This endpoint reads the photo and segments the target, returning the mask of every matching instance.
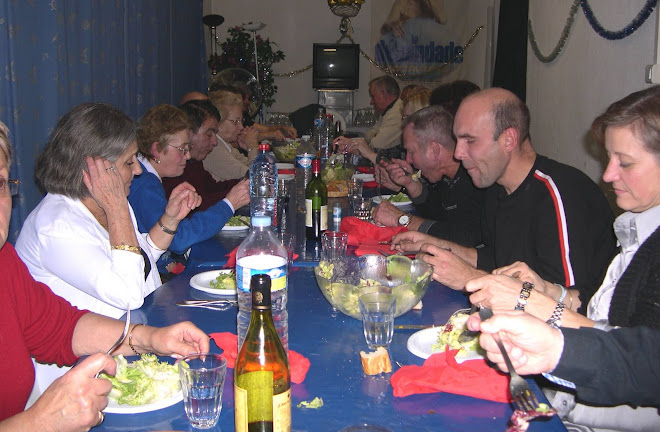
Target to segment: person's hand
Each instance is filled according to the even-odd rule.
[[[485,322],[481,322],[478,314],[473,314],[467,321],[468,328],[473,331],[481,331],[479,342],[487,353],[488,358],[504,372],[509,372],[501,353],[492,335],[498,332],[515,369],[520,374],[524,375],[535,374],[553,371],[557,365],[563,351],[564,341],[561,331],[552,327],[543,321],[521,311],[504,311],[496,310],[494,316]]]
[[[134,345],[137,344],[147,352],[151,352],[163,356],[167,355],[178,358],[191,354],[209,351],[209,336],[189,321],[185,321],[169,326],[160,328],[156,327],[147,327],[143,328],[139,327],[134,331]]]
[[[350,153],[359,154],[359,152],[353,138],[348,138],[344,136],[340,136],[333,140],[333,145],[335,148],[337,153],[344,154]]]
[[[414,190],[415,194],[414,197],[418,196],[421,192],[421,183],[413,181],[411,177],[406,173],[414,173],[415,171],[413,167],[402,159],[393,159],[391,163],[384,165],[391,180],[393,182],[401,187],[405,187],[409,192],[409,196]]]
[[[522,287],[523,281],[506,275],[485,275],[485,276],[470,280],[465,287],[467,291],[473,293],[470,297],[470,302],[474,304],[480,304],[491,309],[506,310],[510,310],[514,309],[518,301]]]
[[[86,431],[99,424],[102,419],[100,412],[107,406],[107,396],[113,387],[108,379],[94,379],[96,373],[104,371],[110,375],[116,374],[116,363],[112,357],[101,353],[97,353],[85,359],[51,384],[31,408],[27,411],[37,426],[35,430]]]
[[[384,199],[379,205],[374,208],[372,215],[373,220],[377,223],[385,226],[392,227],[398,226],[398,221],[400,216],[404,214],[401,210],[388,201]]]
[[[463,290],[470,279],[474,279],[486,273],[477,269],[460,257],[452,252],[449,248],[437,246],[429,243],[421,244],[421,253],[418,257],[427,263],[433,266],[433,279],[454,290]]]
[[[297,131],[294,127],[286,125],[283,125],[279,127],[283,134],[288,138],[293,138],[293,139],[297,138]]]
[[[282,131],[278,129],[268,130],[270,131],[259,132],[259,133],[258,137],[259,141],[266,139],[270,140],[279,141],[285,141],[286,138]]]
[[[390,190],[395,191],[400,190],[401,186],[392,181],[389,176],[387,170],[383,167],[379,165],[375,165],[374,174],[375,181]]]
[[[501,267],[494,270],[492,273],[496,275],[507,275],[534,284],[535,290],[546,292],[547,288],[545,279],[544,280],[524,262],[517,261],[510,265]]]
[[[250,203],[249,186],[249,179],[242,180],[233,187],[226,196],[225,198],[230,201],[234,209],[236,210]]]
[[[83,170],[83,181],[90,193],[92,197],[105,212],[108,215],[123,208],[127,208],[127,196],[123,179],[114,164],[106,159],[98,158],[92,158],[86,156],[87,171]]]
[[[432,236],[416,231],[408,231],[394,235],[391,241],[391,250],[395,250],[400,254],[404,254],[416,253],[420,251],[422,245],[427,243],[441,246],[442,242],[438,239]]]
[[[196,192],[195,188],[187,182],[183,182],[174,188],[171,193],[163,216],[161,220],[166,226],[172,226],[172,223],[177,223],[187,216],[190,212],[190,211],[200,206],[203,199]]]
[[[257,129],[253,127],[246,127],[238,134],[238,143],[239,147],[245,150],[254,149],[258,148],[258,141],[259,133]]]

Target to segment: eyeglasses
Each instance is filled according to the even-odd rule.
[[[17,195],[18,193],[19,186],[21,182],[19,180],[15,180],[11,179],[7,180],[1,179],[0,182],[0,197],[4,197],[13,196]]]
[[[189,144],[188,146],[179,147],[169,144],[167,145],[171,147],[172,147],[179,151],[180,152],[185,156],[185,155],[190,153],[190,148]]]
[[[234,124],[235,125],[242,124],[242,118],[240,118],[233,120],[228,119],[226,120]]]

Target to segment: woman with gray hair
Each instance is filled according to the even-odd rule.
[[[47,194],[25,221],[16,244],[17,252],[35,279],[48,285],[54,293],[66,299],[75,306],[114,318],[121,318],[127,308],[136,309],[141,306],[145,297],[162,284],[155,262],[168,247],[173,238],[156,225],[145,235],[138,231],[134,213],[127,200],[133,176],[142,173],[137,159],[136,126],[133,120],[117,108],[101,103],[90,103],[77,106],[60,120],[36,165],[36,178]],[[190,185],[184,183],[174,190],[161,220],[169,226],[173,227],[202,201]],[[38,364],[37,369],[37,384],[42,391],[56,378],[66,371]]]

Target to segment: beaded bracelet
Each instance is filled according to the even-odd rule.
[[[137,355],[140,355],[134,347],[132,343],[133,331],[139,326],[144,325],[146,324],[140,323],[132,327],[132,328],[129,334],[129,346],[133,352]]]
[[[162,231],[170,235],[175,235],[177,232],[177,230],[172,230],[164,226],[161,220],[159,218],[158,220],[158,224]]]
[[[526,305],[532,289],[535,288],[533,284],[529,282],[523,282],[522,287],[517,304],[514,309],[517,310],[524,311]]]
[[[119,250],[132,252],[137,254],[140,255],[142,254],[141,249],[140,247],[136,246],[132,246],[124,244],[120,244],[118,245],[111,245],[111,250]]]
[[[561,325],[561,319],[563,312],[563,311],[566,306],[564,303],[559,302],[553,312],[550,318],[545,322],[551,326],[555,328],[559,328]]]

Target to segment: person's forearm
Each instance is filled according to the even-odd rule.
[[[162,250],[167,250],[171,243],[174,237],[174,235],[165,231],[176,232],[178,227],[179,221],[174,218],[170,218],[165,213],[158,221],[163,225],[163,229],[159,223],[153,226],[149,232],[149,236],[155,245]]]
[[[33,409],[29,409],[4,420],[5,421],[0,422],[0,432],[32,432],[36,431],[47,432],[53,431],[53,429],[48,422],[40,422],[34,415]]]
[[[439,247],[451,250],[455,254],[460,257],[472,266],[476,268],[477,266],[477,250],[474,248],[462,246],[456,243],[444,240],[439,240]]]
[[[88,355],[100,352],[106,352],[116,341],[122,333],[126,322],[117,320],[93,313],[87,313],[81,317],[75,327],[72,342],[73,352],[78,356]],[[133,336],[133,347],[140,352],[147,352],[149,336],[154,329],[153,327],[141,325],[135,329],[137,324],[130,324],[129,333],[122,343],[111,355],[133,355],[135,354],[129,345],[129,334]]]
[[[114,210],[110,210],[106,215],[107,217],[110,246],[118,245],[139,246],[135,233],[133,223],[129,213],[128,202],[126,202],[126,206]]]

